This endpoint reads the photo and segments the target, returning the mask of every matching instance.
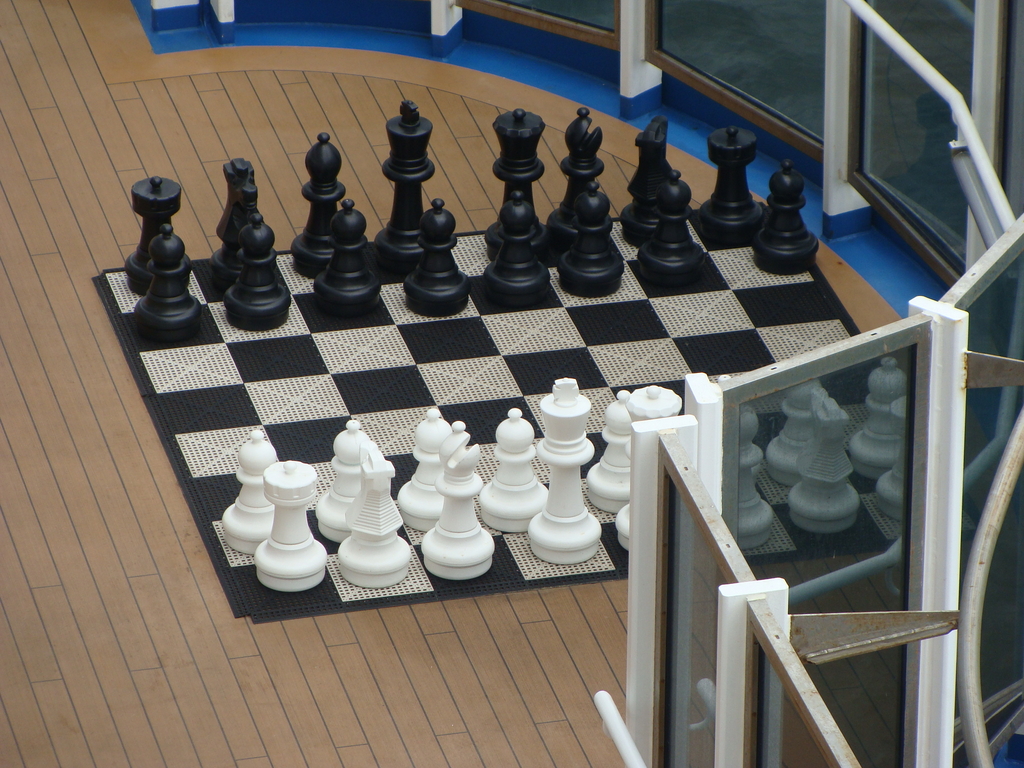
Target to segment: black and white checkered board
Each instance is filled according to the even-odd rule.
[[[357,319],[337,319],[316,310],[311,281],[295,273],[289,256],[279,257],[280,272],[295,299],[288,323],[270,332],[239,331],[226,322],[221,296],[211,285],[208,261],[193,261],[192,291],[204,301],[202,332],[187,343],[168,348],[139,338],[131,312],[137,299],[126,287],[123,271],[109,271],[95,279],[235,612],[262,621],[359,608],[626,577],[627,557],[616,541],[612,514],[596,512],[605,532],[597,557],[579,566],[553,566],[533,558],[525,534],[496,534],[495,566],[488,574],[468,582],[452,582],[427,575],[414,557],[410,578],[386,590],[363,590],[344,583],[335,566],[321,586],[301,594],[276,593],[259,585],[250,559],[225,550],[214,524],[238,492],[236,451],[251,429],[262,425],[281,458],[308,462],[318,469],[321,493],[333,481],[331,442],[352,415],[395,465],[394,494],[415,470],[412,434],[427,407],[436,405],[448,421],[462,420],[484,453],[478,472],[486,482],[494,473],[493,445],[496,427],[514,406],[539,425],[539,403],[558,377],[574,377],[594,405],[587,429],[601,456],[603,411],[619,389],[658,383],[682,393],[684,374],[695,370],[717,375],[754,369],[857,332],[819,271],[781,277],[756,270],[749,249],[714,252],[698,282],[677,290],[646,285],[636,275],[635,249],[625,243],[616,223],[615,239],[628,264],[620,291],[600,299],[577,298],[562,291],[553,270],[552,290],[541,308],[509,312],[486,301],[480,280],[487,262],[481,234],[461,236],[455,254],[461,269],[472,278],[473,290],[468,309],[449,319],[424,318],[406,309],[400,277],[381,272],[382,303],[374,313]],[[422,534],[403,532],[415,546]],[[338,547],[324,540],[330,554]]]

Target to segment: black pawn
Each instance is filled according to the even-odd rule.
[[[379,304],[380,280],[367,268],[364,256],[367,244],[365,235],[366,223],[365,217],[354,208],[354,203],[350,198],[342,201],[342,210],[335,214],[330,223],[333,255],[328,267],[315,278],[313,287],[317,305],[323,311],[336,316],[351,317],[362,315],[371,311]]]
[[[500,212],[500,220],[504,233],[503,241],[494,261],[488,264],[484,272],[484,285],[486,298],[497,305],[512,308],[523,308],[542,303],[550,289],[550,272],[536,257],[531,242],[533,221],[535,216],[531,205],[524,200],[523,192],[517,190],[512,193],[511,200],[503,205]]]
[[[394,196],[391,217],[386,227],[377,234],[375,241],[378,262],[386,269],[404,275],[412,271],[418,264],[423,254],[419,241],[419,224],[423,214],[422,183],[434,176],[434,165],[426,154],[432,130],[432,123],[419,115],[418,108],[411,100],[401,102],[400,116],[389,119],[386,128],[391,149],[389,158],[382,163],[382,170],[385,176],[394,183]]]
[[[279,327],[287,321],[292,297],[284,285],[278,282],[276,271],[276,252],[273,247],[275,239],[272,229],[264,223],[262,215],[254,212],[249,219],[249,223],[239,234],[240,245],[239,256],[242,266],[238,281],[225,292],[224,305],[228,322],[235,327],[252,331],[264,331]]]
[[[241,271],[242,264],[238,257],[239,243],[239,233],[248,223],[250,214],[257,213],[258,190],[254,180],[254,170],[252,164],[244,159],[236,158],[223,165],[223,172],[227,185],[227,191],[225,208],[215,232],[223,245],[212,254],[211,260],[212,282],[218,291],[225,291],[236,282]]]
[[[182,241],[173,231],[171,224],[165,223],[160,226],[159,233],[150,243],[148,250],[150,257],[147,267],[152,278],[146,295],[137,302],[133,313],[140,335],[148,339],[161,342],[176,342],[190,338],[198,333],[200,327],[201,305],[198,299],[189,293],[188,289],[191,264]]]
[[[656,204],[659,222],[652,238],[640,246],[637,258],[641,276],[655,285],[664,286],[678,286],[691,283],[699,279],[706,256],[704,250],[693,241],[687,222],[692,213],[690,206],[691,191],[688,185],[680,180],[680,171],[671,170],[667,179],[658,190]]]
[[[532,184],[544,174],[544,167],[537,150],[545,125],[539,116],[520,109],[498,115],[493,125],[500,147],[500,153],[492,168],[495,176],[504,183],[503,204],[511,199],[512,192],[518,190],[522,192],[524,201],[534,208]],[[548,232],[534,212],[531,240],[535,252],[540,259],[546,258],[548,247]],[[494,259],[501,245],[502,232],[500,221],[490,225],[485,234],[488,258]]]
[[[419,265],[405,278],[404,287],[408,307],[418,314],[437,317],[457,314],[467,306],[470,289],[470,279],[458,269],[452,251],[458,241],[454,236],[455,220],[452,214],[444,208],[444,201],[435,198],[431,204],[433,209],[425,213],[420,222],[421,233],[419,243],[424,253]]]
[[[142,217],[142,227],[138,247],[126,258],[125,265],[128,287],[137,294],[145,295],[153,275],[146,268],[150,258],[149,247],[151,242],[158,234],[162,224],[169,223],[173,215],[179,211],[181,202],[181,186],[174,181],[157,176],[137,181],[131,188],[132,209]]]
[[[612,224],[609,214],[610,204],[607,196],[599,190],[599,185],[595,180],[588,184],[586,192],[577,197],[574,207],[576,214],[574,222],[577,232],[576,238],[570,250],[561,256],[558,263],[558,271],[561,285],[568,293],[579,296],[592,297],[605,296],[615,292],[619,288],[624,270],[624,261],[610,239]]]
[[[755,264],[764,271],[775,274],[792,274],[805,271],[815,264],[818,240],[806,227],[800,213],[806,202],[803,195],[804,183],[802,175],[793,168],[792,161],[787,159],[781,162],[781,170],[774,173],[769,182],[768,215],[764,228],[755,235],[753,246]]]
[[[718,166],[718,171],[715,189],[710,198],[701,206],[698,218],[699,233],[710,250],[743,247],[751,245],[756,234],[763,224],[764,208],[752,198],[747,185],[746,168],[756,157],[756,136],[750,131],[731,126],[711,133],[708,139],[709,159]]]
[[[667,138],[668,122],[666,117],[657,115],[635,139],[635,143],[639,150],[638,165],[627,188],[632,197],[632,202],[623,209],[620,216],[624,239],[631,244],[638,247],[653,236],[658,223],[656,208],[656,198],[658,190],[666,178],[671,168],[667,160]]]
[[[327,267],[334,253],[330,242],[331,220],[338,209],[338,201],[344,197],[346,188],[338,179],[342,163],[341,153],[330,142],[330,135],[324,132],[318,135],[317,140],[305,154],[305,167],[311,179],[302,186],[302,195],[310,204],[310,210],[305,228],[293,241],[291,247],[295,269],[304,276],[314,278]]]
[[[547,221],[550,253],[555,259],[570,248],[576,235],[572,223],[575,213],[573,206],[577,197],[585,191],[589,182],[594,180],[604,171],[604,162],[596,156],[604,137],[600,126],[590,132],[591,121],[588,108],[582,107],[577,110],[578,117],[566,128],[565,142],[570,154],[560,162],[560,168],[568,179],[566,193],[558,208],[551,213]]]

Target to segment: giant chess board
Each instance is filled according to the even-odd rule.
[[[208,260],[194,260],[191,290],[204,304],[200,335],[180,345],[164,346],[141,339],[131,313],[138,298],[127,287],[123,270],[105,272],[95,280],[236,616],[249,615],[256,622],[364,608],[627,577],[627,554],[617,542],[612,515],[593,509],[605,531],[597,556],[584,564],[565,566],[547,564],[533,557],[526,535],[495,532],[494,568],[475,580],[455,582],[428,575],[415,557],[407,580],[392,588],[369,590],[345,583],[337,569],[337,544],[319,537],[311,510],[310,525],[329,553],[328,578],[307,593],[278,593],[260,585],[251,557],[230,550],[221,539],[219,519],[238,493],[237,450],[253,428],[263,428],[282,459],[309,462],[319,471],[319,494],[333,482],[332,441],[352,416],[395,466],[394,494],[414,473],[413,432],[428,407],[436,405],[449,422],[460,420],[483,450],[478,472],[485,482],[493,476],[495,428],[515,406],[539,428],[539,403],[559,377],[573,377],[594,405],[587,429],[599,459],[604,448],[601,432],[604,410],[620,389],[659,383],[682,394],[685,373],[702,371],[712,376],[751,370],[854,334],[855,326],[818,270],[787,276],[766,275],[753,265],[750,248],[712,252],[699,281],[683,288],[661,289],[637,278],[636,249],[624,242],[618,223],[613,236],[627,264],[621,288],[608,298],[580,298],[563,292],[552,269],[552,288],[543,306],[511,312],[486,300],[480,278],[487,263],[482,234],[462,235],[454,255],[474,284],[468,307],[456,316],[437,320],[417,315],[406,308],[400,276],[381,272],[382,302],[374,313],[350,320],[329,316],[316,309],[311,281],[295,272],[289,255],[280,256],[277,265],[294,299],[288,323],[267,333],[242,331],[227,323],[220,293],[211,284]],[[420,532],[400,529],[419,554]]]

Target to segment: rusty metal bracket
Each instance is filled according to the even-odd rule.
[[[959,621],[959,611],[892,611],[888,612],[862,612],[819,614],[799,614],[791,616],[791,641],[801,660],[806,663],[819,664],[898,646],[924,639],[943,635],[957,628]]]
[[[1024,386],[1024,361],[999,356],[969,351],[966,354],[967,378],[967,388],[989,388],[1009,386]]]

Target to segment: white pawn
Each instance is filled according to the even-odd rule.
[[[626,408],[634,422],[658,418],[664,418],[678,415],[682,408],[682,398],[673,391],[654,385],[636,390],[627,397]],[[630,505],[627,503],[619,509],[615,519],[618,541],[623,548],[629,550],[629,525]],[[625,452],[627,462],[630,457],[631,441],[626,441]]]
[[[416,428],[414,435],[415,444],[413,454],[419,463],[413,477],[401,488],[397,497],[397,504],[406,525],[416,530],[427,531],[434,526],[441,514],[443,499],[437,492],[434,484],[441,471],[441,461],[437,452],[444,439],[452,433],[452,428],[442,417],[439,409],[431,408]]]
[[[393,464],[385,459],[382,453],[374,443],[367,441],[361,466],[362,481],[360,492],[349,508],[348,521],[351,533],[340,545],[338,551],[339,568],[343,578],[355,585],[366,588],[381,588],[398,584],[406,577],[411,557],[411,546],[395,532],[402,526],[402,518],[391,496],[391,480],[396,473]]]
[[[264,471],[264,494],[275,506],[273,525],[270,537],[258,546],[254,556],[258,580],[270,589],[291,592],[306,590],[316,586],[324,579],[327,554],[323,545],[313,538],[305,512],[315,496],[317,473],[310,465],[295,461],[274,463]]]
[[[792,486],[800,481],[799,466],[799,457],[814,433],[814,419],[811,413],[811,398],[813,393],[819,390],[824,391],[817,378],[791,388],[783,400],[782,410],[787,420],[781,432],[769,443],[765,455],[768,474],[780,484]]]
[[[814,434],[799,457],[800,481],[790,489],[788,500],[791,518],[794,524],[803,529],[815,533],[833,533],[847,529],[855,523],[860,504],[860,497],[847,479],[854,469],[843,447],[845,429],[850,417],[822,388],[811,392],[811,411],[814,422]]]
[[[899,448],[901,424],[895,421],[890,408],[892,402],[906,393],[907,376],[898,366],[895,358],[887,357],[881,360],[880,366],[874,369],[868,377],[869,394],[866,399],[868,418],[862,429],[853,435],[849,444],[850,458],[855,470],[862,476],[873,479],[878,478],[895,464]]]
[[[452,433],[442,443],[439,450],[443,471],[434,484],[444,499],[443,510],[437,523],[423,538],[421,549],[426,570],[439,577],[456,580],[472,579],[490,570],[494,548],[493,538],[482,528],[476,517],[473,500],[481,491],[483,482],[474,470],[480,458],[480,445],[466,448],[470,437],[463,422],[457,420],[452,426]]]
[[[629,500],[629,489],[630,463],[625,450],[630,441],[632,419],[625,402],[631,398],[627,391],[621,390],[616,399],[605,409],[605,427],[601,434],[607,445],[599,463],[590,468],[586,478],[588,497],[595,507],[604,511],[617,513]]]
[[[337,542],[342,542],[348,537],[350,530],[346,521],[348,510],[361,488],[361,462],[367,446],[370,442],[357,420],[349,419],[344,430],[337,435],[333,443],[334,457],[331,464],[336,474],[336,478],[330,489],[319,498],[315,510],[319,531],[324,537]]]
[[[488,526],[504,532],[526,532],[530,520],[543,509],[548,493],[548,489],[538,482],[530,462],[536,455],[533,426],[522,417],[522,411],[516,407],[508,411],[508,418],[499,424],[496,433],[496,447],[494,452],[498,465],[494,478],[484,486],[479,498],[482,519]]]
[[[586,561],[596,554],[602,532],[600,524],[584,503],[579,468],[593,457],[595,447],[586,437],[586,422],[591,409],[591,402],[579,393],[577,380],[563,377],[554,383],[552,394],[543,398],[540,405],[544,420],[545,436],[538,447],[539,458],[550,466],[549,494],[543,511],[530,521],[528,532],[534,555],[544,561],[557,564],[572,564]]]
[[[906,396],[901,396],[891,403],[890,409],[894,422],[900,425],[899,436],[899,446],[893,467],[879,477],[875,487],[878,498],[878,506],[883,513],[895,520],[902,520],[904,512],[905,478],[905,438],[903,434],[903,428],[905,423],[907,400]]]
[[[770,535],[774,512],[765,500],[758,493],[755,483],[755,475],[763,457],[763,452],[753,441],[758,429],[759,423],[757,415],[753,408],[748,405],[742,405],[740,411],[739,472],[737,491],[738,499],[737,542],[741,549],[750,549],[764,544]]]
[[[276,452],[261,430],[253,430],[248,440],[239,448],[239,468],[235,475],[242,487],[234,503],[227,508],[222,518],[224,537],[230,547],[246,554],[254,554],[258,546],[270,536],[274,518],[274,507],[264,495],[263,482],[263,471],[278,460]]]

